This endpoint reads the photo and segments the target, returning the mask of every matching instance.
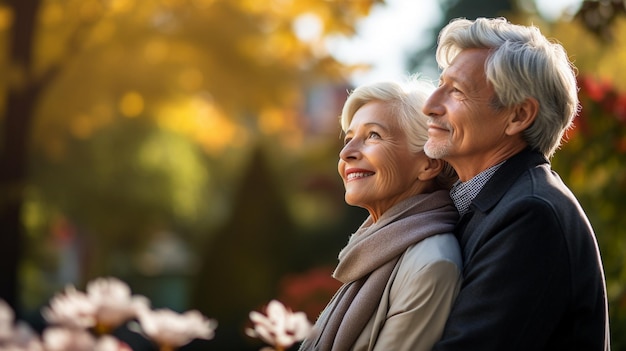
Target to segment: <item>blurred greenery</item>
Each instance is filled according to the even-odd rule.
[[[571,187],[588,214],[597,236],[604,263],[610,307],[613,347],[614,351],[626,349],[626,337],[622,331],[626,329],[626,273],[624,269],[626,261],[626,218],[623,216],[626,196],[626,128],[626,93],[617,91],[611,83],[599,81],[595,77],[581,76],[579,80],[581,101],[583,105],[583,109],[577,118],[575,128],[569,132],[567,144],[560,150],[553,163],[554,167]]]
[[[329,297],[335,287],[328,275],[339,250],[366,216],[366,211],[345,205],[336,163],[340,142],[336,117],[347,94],[349,73],[354,69],[336,61],[323,46],[328,35],[354,35],[355,25],[381,0],[318,1],[193,0],[0,0],[0,88],[0,291],[7,295],[14,288],[19,298],[18,312],[36,324],[42,323],[36,311],[65,284],[83,285],[94,277],[112,275],[127,281],[135,293],[147,295],[155,305],[180,310],[194,308],[221,321],[213,344],[193,343],[187,349],[209,345],[223,349],[228,345],[258,350],[259,345],[241,336],[249,310],[261,308],[271,298],[282,297],[307,311]],[[605,265],[610,301],[613,350],[626,350],[626,246],[625,231],[626,151],[626,73],[621,68],[626,56],[626,17],[622,8],[607,1],[587,1],[578,14],[567,12],[555,22],[541,17],[531,1],[442,1],[442,24],[433,28],[431,45],[407,60],[418,71],[432,70],[436,31],[452,17],[506,16],[515,22],[538,25],[547,34],[564,44],[579,70],[583,110],[569,138],[552,163],[580,200],[597,233]],[[315,24],[305,37],[296,29],[303,22]],[[295,296],[309,288],[311,296]]]

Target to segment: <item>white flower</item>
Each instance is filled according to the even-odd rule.
[[[0,342],[4,342],[9,341],[12,337],[14,332],[13,329],[13,325],[15,316],[12,309],[4,300],[0,300]]]
[[[132,351],[132,349],[125,343],[110,335],[101,336],[97,341],[93,351]]]
[[[146,309],[139,312],[138,319],[143,333],[158,344],[162,346],[177,347],[183,346],[196,338],[207,339],[212,339],[214,335],[214,331],[217,326],[217,322],[202,315],[199,311],[193,310],[180,314],[169,309],[150,310]]]
[[[95,346],[96,342],[92,335],[87,331],[79,329],[68,329],[56,327],[50,327],[43,331],[43,341],[46,351],[93,351]]]
[[[44,349],[42,344],[38,336],[28,324],[22,321],[19,321],[16,326],[14,330],[13,340],[13,344],[19,347],[24,350],[33,351],[43,351]]]
[[[289,348],[295,343],[304,339],[312,332],[312,325],[308,320],[304,312],[298,312],[294,313],[287,309],[283,304],[276,300],[271,300],[267,307],[267,316],[255,311],[250,312],[249,318],[254,324],[254,329],[247,329],[246,332],[249,336],[261,339],[267,343],[278,348]]]
[[[87,293],[79,292],[72,286],[68,286],[63,293],[55,295],[51,300],[50,307],[42,309],[42,314],[48,322],[69,328],[84,329],[95,327],[99,333],[107,333],[128,320],[136,317],[138,310],[148,308],[149,303],[148,299],[142,296],[132,296],[129,286],[117,278],[99,278],[87,284]]]
[[[136,317],[139,310],[148,308],[149,302],[147,298],[135,295],[131,297],[131,291],[129,286],[122,281],[116,278],[98,278],[88,284],[86,289],[88,298],[95,307],[95,313],[94,317],[98,325],[105,329],[113,329],[130,319]]]
[[[43,347],[36,333],[25,323],[21,321],[15,322],[15,315],[12,309],[5,301],[0,299],[0,351],[43,351]]]
[[[68,286],[63,293],[58,294],[53,297],[50,302],[50,306],[42,308],[42,316],[50,323],[55,324],[70,328],[80,329],[84,329],[95,326],[96,321],[95,316],[96,307],[85,294],[77,290],[72,286]]]

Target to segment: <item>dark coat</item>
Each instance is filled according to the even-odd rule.
[[[447,322],[442,339],[433,349],[440,351],[501,350],[569,350],[601,351],[609,350],[607,297],[601,259],[593,229],[577,200],[555,172],[551,170],[549,162],[539,153],[526,149],[505,162],[485,185],[470,206],[470,212],[460,218],[456,233],[463,251],[464,269],[464,281],[460,293]]]

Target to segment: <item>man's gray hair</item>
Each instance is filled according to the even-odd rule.
[[[502,18],[489,19],[480,17],[474,21],[463,19],[452,20],[440,33],[436,57],[439,66],[444,69],[449,66],[458,53],[465,49],[477,48],[490,49],[490,54],[485,64],[487,81],[493,85],[497,100],[493,102],[496,108],[512,107],[528,98],[535,98],[539,104],[538,114],[533,124],[523,132],[523,137],[530,147],[542,153],[549,159],[560,146],[565,132],[570,126],[579,109],[575,68],[570,61],[564,48],[558,43],[549,40],[534,26],[515,25]]]

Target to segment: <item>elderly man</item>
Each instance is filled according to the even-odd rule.
[[[425,152],[429,157],[443,159],[453,166],[460,178],[450,193],[461,216],[455,232],[462,248],[464,267],[464,282],[446,325],[442,339],[435,345],[434,350],[525,350],[609,350],[608,310],[603,268],[594,232],[578,201],[550,166],[549,161],[578,110],[577,87],[573,68],[563,47],[546,39],[537,28],[510,24],[504,18],[492,19],[480,18],[474,21],[463,19],[453,20],[441,31],[436,56],[442,71],[439,86],[422,109],[430,118]]]

